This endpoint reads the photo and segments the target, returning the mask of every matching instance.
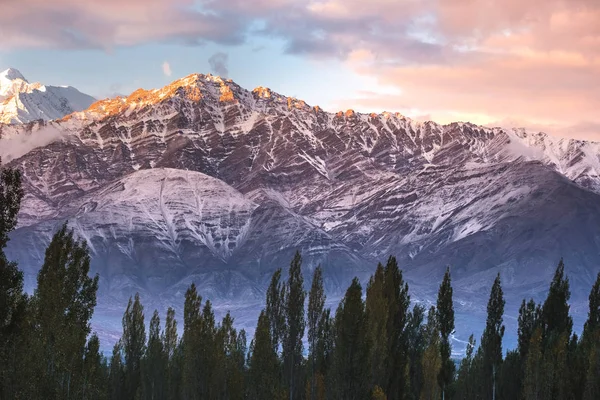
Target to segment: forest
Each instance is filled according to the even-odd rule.
[[[574,331],[569,305],[570,289],[562,259],[558,264],[545,301],[523,300],[518,317],[518,348],[504,352],[503,347],[505,302],[500,275],[492,282],[484,332],[477,343],[472,334],[463,360],[451,358],[454,311],[451,271],[448,267],[441,281],[436,304],[428,309],[411,301],[408,286],[394,256],[378,266],[364,289],[356,277],[333,313],[326,305],[322,268],[318,266],[305,286],[301,255],[296,252],[285,275],[281,268],[272,275],[253,338],[248,342],[245,330],[237,330],[230,314],[217,322],[210,300],[203,299],[193,283],[186,292],[183,313],[183,330],[179,330],[174,308],[169,308],[162,324],[158,310],[147,315],[138,294],[129,300],[122,319],[123,332],[108,358],[101,353],[99,337],[90,330],[100,278],[90,276],[90,254],[86,242],[77,238],[65,223],[53,236],[40,269],[35,290],[30,296],[23,291],[23,273],[3,252],[16,225],[23,193],[19,171],[6,168],[0,172],[0,399],[201,399],[378,400],[515,399],[600,400],[600,272],[590,292],[588,317],[580,338]]]

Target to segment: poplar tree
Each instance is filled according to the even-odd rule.
[[[391,373],[393,359],[393,355],[389,353],[392,347],[388,345],[389,339],[388,325],[390,314],[388,307],[388,300],[385,293],[385,276],[384,267],[379,263],[376,270],[368,282],[366,293],[367,336],[370,343],[369,362],[371,366],[370,377],[372,378],[371,385],[378,386],[383,392],[383,388],[388,389]]]
[[[23,341],[23,332],[21,328],[25,319],[27,298],[23,291],[23,273],[17,268],[17,264],[7,260],[4,250],[9,240],[8,234],[17,226],[17,215],[20,209],[22,199],[24,194],[21,182],[21,174],[17,169],[0,169],[0,361],[0,398],[6,398],[15,397],[18,377],[15,372],[19,359],[18,343]]]
[[[437,321],[441,338],[440,348],[441,362],[441,368],[439,376],[439,381],[442,392],[442,398],[444,399],[453,381],[455,367],[453,362],[450,358],[451,354],[451,349],[450,336],[454,331],[455,325],[453,299],[453,290],[451,284],[450,268],[447,268],[442,282],[439,289],[437,303]]]
[[[274,399],[280,399],[282,392],[279,384],[278,373],[278,359],[272,345],[271,331],[270,322],[264,310],[263,310],[259,316],[254,338],[251,345],[249,361],[249,398],[253,400]]]
[[[309,348],[310,360],[310,400],[314,400],[316,395],[316,368],[317,356],[316,352],[318,352],[317,343],[323,340],[323,326],[322,328],[324,308],[326,298],[323,285],[322,270],[319,265],[314,272],[308,302],[308,311],[307,315]]]
[[[305,325],[304,309],[305,295],[301,266],[302,260],[299,252],[296,253],[290,265],[285,302],[285,307],[286,327],[283,345],[284,372],[289,392],[289,399],[293,400],[301,395],[301,386],[297,384],[298,379],[302,363],[302,354],[303,348],[302,339],[304,335]]]
[[[425,345],[425,349],[421,360],[423,373],[423,383],[420,395],[420,400],[440,400],[441,392],[439,377],[442,369],[442,361],[440,347],[440,334],[438,318],[438,313],[433,305],[429,310],[424,331]]]
[[[90,259],[86,241],[75,239],[73,230],[68,229],[65,222],[53,237],[46,251],[44,262],[38,274],[38,280],[32,303],[37,348],[38,366],[44,369],[35,375],[42,377],[39,388],[46,398],[68,398],[74,394],[82,383],[82,366],[87,337],[91,332],[90,323],[96,303],[96,295],[98,287],[98,275],[93,278],[88,276],[90,268]]]
[[[267,291],[266,300],[266,316],[269,322],[270,337],[272,338],[272,346],[276,354],[279,353],[285,333],[285,303],[286,287],[281,281],[282,269],[277,269],[273,274]]]
[[[144,320],[143,306],[141,303],[139,293],[136,293],[134,299],[130,298],[124,315],[122,321],[123,330],[122,345],[124,358],[125,378],[125,397],[131,399],[141,395],[141,368],[142,358],[145,352],[146,346],[146,334]]]
[[[340,303],[336,313],[335,324],[334,372],[333,381],[335,385],[334,398],[348,400],[361,400],[369,397],[370,392],[369,377],[370,366],[368,361],[369,350],[367,337],[365,305],[362,299],[362,288],[359,282],[358,278],[354,278],[344,297]]]
[[[589,308],[587,321],[585,322],[581,347],[584,353],[585,379],[585,383],[583,395],[584,400],[600,399],[600,304],[600,274],[599,272],[597,278],[590,292],[589,299]]]
[[[502,341],[505,330],[503,323],[503,318],[505,302],[501,285],[500,273],[494,280],[487,307],[487,315],[486,326],[481,339],[483,362],[483,369],[482,373],[484,392],[482,397],[495,399],[497,387],[496,384],[496,375],[501,364],[502,360]]]
[[[395,257],[390,256],[387,261],[384,273],[384,295],[386,299],[388,316],[386,321],[387,333],[387,349],[386,368],[384,372],[387,394],[390,400],[400,400],[408,394],[410,381],[407,363],[408,356],[407,341],[405,332],[409,314],[410,300],[408,284],[404,281],[402,272],[399,268]]]
[[[108,399],[112,400],[119,400],[124,399],[126,395],[125,376],[125,369],[123,364],[122,349],[122,342],[119,340],[113,347],[112,356],[110,362]]]
[[[147,348],[143,359],[142,368],[142,389],[143,399],[151,400],[166,399],[166,389],[165,378],[167,370],[167,358],[164,351],[163,344],[161,340],[160,323],[159,312],[155,310],[151,319],[149,327]]]

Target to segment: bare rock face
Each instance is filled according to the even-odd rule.
[[[451,265],[459,310],[459,332],[466,334],[475,329],[469,316],[484,316],[487,296],[494,277],[500,271],[511,307],[525,296],[542,297],[559,258],[564,256],[575,299],[585,299],[600,264],[600,144],[553,138],[541,133],[487,128],[460,123],[442,126],[432,122],[418,123],[397,114],[329,113],[261,87],[251,92],[217,76],[194,74],[155,91],[138,90],[128,97],[104,100],[58,121],[34,123],[17,127],[0,126],[0,138],[39,137],[43,144],[9,162],[23,171],[26,193],[19,226],[9,246],[10,255],[21,262],[31,288],[51,234],[65,219],[91,246],[94,270],[102,276],[100,307],[121,311],[124,300],[137,291],[159,307],[180,302],[186,288],[193,280],[204,296],[223,308],[262,303],[265,287],[274,269],[287,266],[296,249],[304,254],[306,275],[319,264],[324,265],[326,285],[332,298],[343,291],[353,276],[365,277],[391,254],[398,256],[417,301],[432,301],[446,265]],[[48,129],[62,133],[55,141],[42,142]]]

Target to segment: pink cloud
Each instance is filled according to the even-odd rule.
[[[508,118],[568,126],[582,127],[583,122],[599,123],[600,61],[600,7],[598,0],[321,0],[107,0],[100,2],[68,0],[4,0],[0,17],[0,47],[79,47],[107,49],[150,42],[176,41],[183,43],[242,43],[249,34],[284,39],[288,52],[322,58],[338,58],[346,61],[346,65],[358,74],[366,76],[391,89],[380,95],[365,96],[355,99],[354,107],[397,109],[401,104],[429,115],[472,115],[481,120],[504,120]]]

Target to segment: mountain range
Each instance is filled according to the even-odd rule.
[[[71,88],[63,96],[70,105],[50,111],[33,106],[0,124],[0,140],[21,140],[35,144],[7,163],[22,170],[26,193],[17,230],[13,234],[7,253],[25,270],[27,287],[31,290],[51,236],[65,220],[90,244],[93,270],[101,275],[100,299],[94,326],[105,338],[116,337],[126,299],[139,291],[148,309],[181,306],[184,292],[191,282],[222,311],[231,309],[238,322],[252,330],[271,274],[278,267],[286,268],[296,250],[302,251],[306,283],[317,264],[324,266],[325,282],[332,307],[355,275],[365,283],[379,261],[395,254],[410,284],[413,301],[433,303],[445,268],[451,267],[457,312],[456,344],[484,325],[487,297],[494,278],[500,272],[507,297],[507,347],[514,347],[516,312],[522,297],[543,298],[560,257],[564,258],[573,291],[572,311],[578,324],[586,317],[587,295],[600,266],[600,143],[563,139],[519,129],[488,128],[467,123],[416,122],[397,113],[364,114],[351,110],[331,113],[262,87],[250,91],[214,75],[193,74],[158,90],[137,90],[130,95],[90,103],[92,99]],[[2,96],[24,96],[58,92],[23,89],[29,85],[16,70],[9,70],[0,81]],[[14,83],[7,90],[6,79]]]

